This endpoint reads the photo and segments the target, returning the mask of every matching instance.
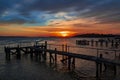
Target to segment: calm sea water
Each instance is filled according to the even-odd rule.
[[[90,46],[84,46],[76,45],[76,40],[80,40],[84,38],[70,38],[66,39],[60,38],[0,38],[0,80],[76,80],[74,79],[78,80],[74,77],[76,75],[80,77],[80,80],[95,80],[95,76],[96,70],[95,63],[90,61],[80,59],[76,59],[76,64],[75,75],[73,74],[68,73],[68,72],[66,69],[66,65],[64,65],[59,61],[63,58],[60,56],[58,56],[58,62],[57,67],[51,67],[50,68],[49,63],[45,63],[39,62],[35,60],[31,60],[28,56],[23,55],[21,60],[15,60],[17,59],[13,56],[11,60],[12,61],[7,62],[5,59],[4,48],[4,46],[17,46],[18,44],[22,46],[33,45],[34,45],[36,41],[39,41],[40,43],[46,41],[48,41],[48,44],[55,44],[53,45],[48,45],[48,48],[51,49],[57,48],[57,50],[62,50],[62,46],[57,46],[63,44],[69,46],[68,49],[69,53],[70,52],[81,54],[85,54],[88,55],[97,56],[97,50],[95,49],[90,49],[93,48],[110,49],[114,49],[110,47],[110,44],[109,47],[105,47],[105,45],[101,46],[94,46],[88,45]],[[99,50],[99,54],[102,53],[105,58],[111,59],[115,59],[115,53],[114,51],[109,51]],[[111,74],[106,76],[108,77],[103,80],[119,80],[119,70],[117,76],[113,76],[113,74],[114,73],[110,72],[106,74]],[[83,39],[90,40],[91,40],[91,38],[85,38]],[[116,54],[118,55],[120,53],[119,50]],[[94,40],[98,40],[98,38],[94,38]],[[82,48],[84,47],[90,47],[88,48]]]

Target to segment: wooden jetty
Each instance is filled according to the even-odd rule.
[[[114,40],[103,40],[105,39],[93,40],[95,39],[88,40],[82,39],[84,40],[76,40],[76,44],[79,45],[87,45],[94,46],[99,47],[97,46],[104,47],[102,46],[106,47],[111,47],[118,48],[120,47],[120,40],[112,39]],[[108,46],[108,45],[109,45],[110,46]]]
[[[96,77],[98,78],[100,75],[102,71],[102,65],[104,64],[108,64],[114,66],[114,73],[115,75],[117,70],[116,67],[119,66],[120,66],[120,61],[116,60],[112,60],[106,59],[102,57],[104,55],[100,54],[99,58],[98,56],[93,56],[81,54],[73,53],[66,51],[68,50],[64,51],[65,50],[61,51],[57,50],[57,48],[53,49],[55,50],[51,49],[48,49],[47,47],[48,45],[46,41],[45,42],[44,44],[43,44],[31,46],[19,47],[21,46],[13,47],[5,47],[4,50],[5,48],[6,59],[9,60],[11,59],[11,55],[16,55],[17,59],[21,59],[21,57],[22,53],[26,54],[30,54],[30,56],[31,58],[35,56],[37,58],[40,60],[42,60],[46,61],[47,57],[49,60],[49,62],[56,65],[57,63],[57,59],[58,55],[62,55],[63,57],[63,59],[61,61],[64,63],[66,61],[68,66],[68,70],[73,70],[75,67],[75,62],[76,60],[75,61],[76,58],[81,59],[82,59],[95,62],[96,66]],[[49,56],[46,55],[48,54]]]

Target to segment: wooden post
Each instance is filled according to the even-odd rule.
[[[8,47],[4,47],[5,52],[6,56],[6,60],[10,60],[10,49]]]
[[[72,57],[68,56],[68,70],[71,70],[71,58]]]
[[[117,42],[115,42],[115,48],[118,48],[119,43]]]
[[[33,50],[34,49],[30,48],[30,57],[33,58]]]
[[[68,52],[68,47],[66,43],[65,48],[65,52]],[[68,56],[64,56],[64,59],[67,59],[65,61],[67,61]],[[66,63],[67,63],[68,62],[66,62]]]
[[[108,41],[105,42],[106,46],[107,48],[108,46]]]
[[[120,52],[119,54],[119,60],[120,58]]]
[[[57,54],[55,52],[55,64],[57,64]],[[57,51],[56,47],[55,50],[56,51]]]
[[[100,75],[102,72],[102,63],[100,63]],[[103,58],[103,56],[104,55],[100,54],[100,58]]]
[[[16,51],[17,53],[17,59],[21,59],[21,54],[19,44],[16,50],[18,51]]]
[[[111,47],[115,46],[114,45],[114,41],[112,39],[111,43]]]
[[[52,59],[51,61],[52,57],[52,53],[49,53],[49,60],[51,65]]]
[[[42,51],[40,49],[39,54],[39,59],[41,62]]]
[[[98,41],[96,41],[96,46],[98,46]]]
[[[117,56],[116,51],[115,49],[114,53],[115,51],[115,60]]]
[[[64,51],[64,43],[62,46],[62,51]]]
[[[45,41],[45,49],[47,49],[47,41]]]
[[[4,48],[6,59],[7,61],[8,53],[7,55],[8,51],[7,53],[7,47],[4,47]]]
[[[75,69],[75,58],[73,58],[72,64],[72,68]]]
[[[69,52],[70,48],[69,50],[70,46],[67,47],[67,52]]]
[[[62,46],[62,50],[64,53],[64,43]],[[64,60],[64,55],[62,55],[62,60]]]
[[[28,48],[26,46],[25,51],[26,49],[25,54],[28,54]]]
[[[67,52],[67,43],[65,46],[65,52]]]
[[[91,46],[94,46],[94,40],[92,38],[91,42]]]
[[[114,73],[115,76],[117,73],[117,68],[116,70],[117,66],[115,65],[113,65]],[[117,56],[116,51],[115,49],[115,60]]]
[[[97,48],[97,58],[99,54],[99,50]]]
[[[102,48],[103,44],[103,41],[100,41],[100,45]]]
[[[118,74],[117,73],[117,68],[116,70],[117,66],[115,64],[114,66],[114,75]]]
[[[37,49],[35,49],[35,54],[34,52],[36,60],[38,60],[38,53],[39,53]]]
[[[44,51],[44,59],[46,62],[46,51]],[[45,50],[47,50],[47,41],[45,41]]]
[[[100,63],[96,62],[96,80],[99,80],[99,64]]]

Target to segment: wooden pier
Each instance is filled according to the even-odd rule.
[[[45,42],[44,44],[43,44],[31,46],[20,47],[19,45],[16,47],[5,47],[6,60],[10,60],[12,55],[16,55],[17,60],[18,59],[21,59],[21,55],[24,53],[25,54],[30,54],[31,59],[32,58],[34,57],[40,60],[40,61],[42,60],[46,61],[46,59],[50,59],[49,60],[50,65],[51,63],[56,65],[58,61],[58,55],[64,56],[62,57],[64,58],[60,61],[63,63],[66,62],[68,67],[68,70],[72,70],[75,69],[75,64],[76,58],[81,59],[82,59],[95,62],[96,66],[96,78],[100,78],[99,77],[102,72],[102,65],[105,65],[103,64],[107,65],[107,67],[111,65],[114,67],[114,74],[116,74],[117,68],[116,70],[116,66],[120,66],[120,61],[116,60],[112,60],[106,59],[102,57],[104,55],[100,54],[99,58],[98,56],[93,56],[81,54],[68,52],[66,49],[65,51],[63,50],[61,51],[56,48],[54,50],[52,49],[48,49],[47,47],[48,45],[46,41]],[[49,56],[46,55],[48,54]]]
[[[103,40],[105,39],[93,40],[95,39],[88,40],[82,39],[84,40],[76,40],[76,44],[79,45],[84,45],[89,46],[87,45],[92,46],[94,46],[99,47],[97,46],[102,47],[104,46],[105,47],[109,47],[119,48],[120,46],[120,41],[118,40],[112,39],[114,40]],[[108,45],[109,45],[110,46],[108,46]]]

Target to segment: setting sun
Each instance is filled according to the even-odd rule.
[[[59,32],[62,37],[68,37],[70,32],[68,31],[63,31]]]

